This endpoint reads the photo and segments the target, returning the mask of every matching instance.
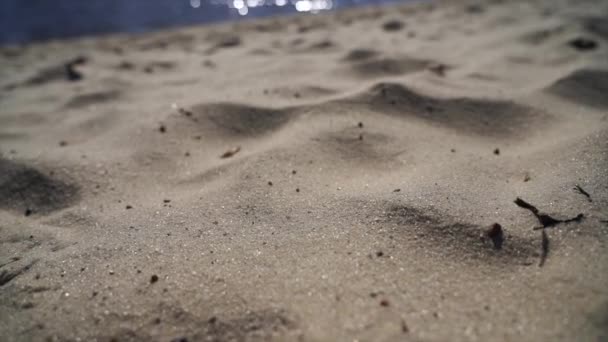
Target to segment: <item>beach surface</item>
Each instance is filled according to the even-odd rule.
[[[0,48],[0,341],[608,341],[608,1],[505,1],[482,2],[452,1],[345,10],[322,15],[294,16],[169,30],[136,35],[118,35]]]

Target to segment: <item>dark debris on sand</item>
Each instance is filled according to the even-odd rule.
[[[579,37],[572,40],[568,43],[571,47],[579,51],[589,51],[594,50],[598,47],[598,43],[596,41],[586,38]]]
[[[592,202],[592,199],[590,194],[586,191],[579,185],[576,185],[574,188],[574,190],[583,195],[590,201],[588,202]]]
[[[241,45],[242,41],[240,37],[236,35],[227,35],[218,40],[215,46],[217,48],[228,48],[235,47]]]
[[[427,68],[429,71],[441,77],[445,76],[446,71],[448,68],[448,66],[444,64],[440,63],[434,63],[430,65]]]
[[[20,86],[37,86],[56,81],[65,80],[72,82],[83,80],[84,76],[76,67],[88,63],[88,58],[83,56],[79,56],[58,65],[51,66],[38,71],[35,75],[27,79],[20,84],[16,83],[7,85],[3,88],[6,90],[12,90]]]
[[[241,149],[240,145],[229,149],[220,156],[221,159],[229,158],[237,154]]]
[[[505,239],[504,237],[504,233],[503,229],[501,225],[497,223],[494,223],[486,232],[486,236],[491,240],[493,244],[495,249],[498,250],[502,249],[503,244]]]
[[[188,117],[191,117],[193,115],[192,111],[189,110],[182,107],[177,107],[177,112]]]
[[[391,32],[397,31],[401,30],[404,26],[403,22],[402,22],[398,20],[391,20],[386,22],[385,22],[382,27],[384,31]]]
[[[572,218],[566,219],[558,219],[554,218],[547,214],[541,212],[534,206],[518,197],[514,202],[514,203],[520,207],[528,210],[532,212],[543,226],[538,228],[534,228],[535,230],[540,229],[552,227],[558,224],[562,223],[581,222],[585,215],[581,213],[576,216]]]
[[[73,59],[73,60],[69,61],[65,64],[65,68],[66,78],[69,81],[79,81],[83,79],[83,74],[76,69],[77,66],[85,64],[88,60],[87,58],[83,56],[79,56],[79,57]]]
[[[135,64],[131,63],[133,62],[125,61],[121,61],[116,67],[117,69],[122,70],[134,70],[135,68]]]
[[[581,213],[576,216],[575,217],[563,220],[554,218],[548,215],[541,212],[533,205],[525,201],[518,197],[514,202],[520,207],[528,210],[532,212],[536,217],[542,225],[542,227],[535,227],[534,230],[541,230],[541,258],[539,263],[539,267],[542,267],[545,263],[549,253],[550,241],[547,233],[545,228],[549,228],[562,223],[566,224],[573,222],[580,222],[585,216]]]

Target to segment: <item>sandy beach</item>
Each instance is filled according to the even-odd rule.
[[[555,0],[470,2],[461,0],[342,10],[327,14],[282,17],[175,29],[135,35],[120,34],[0,48],[0,341],[19,341],[608,341],[608,1]]]

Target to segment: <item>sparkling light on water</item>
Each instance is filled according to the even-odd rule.
[[[248,7],[242,7],[238,9],[238,13],[243,16],[247,15],[249,10],[248,11]]]
[[[296,10],[300,12],[318,12],[318,11],[331,9],[333,6],[332,0],[298,0],[295,4]]]
[[[326,10],[332,9],[334,6],[333,0],[206,0],[213,4],[220,5],[225,5],[230,8],[235,9],[238,14],[242,16],[249,14],[252,9],[267,6],[276,6],[280,7],[287,6],[292,6],[299,12],[308,12],[315,13]],[[201,0],[190,0],[192,7],[196,7],[200,6]]]
[[[234,0],[233,3],[233,7],[237,9],[237,10],[243,8],[245,5],[243,0]]]

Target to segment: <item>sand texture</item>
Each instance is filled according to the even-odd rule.
[[[379,8],[361,8],[314,16],[296,16],[168,30],[138,35],[119,35],[0,48],[0,341],[608,341],[608,1],[499,1],[482,2],[449,1]]]

